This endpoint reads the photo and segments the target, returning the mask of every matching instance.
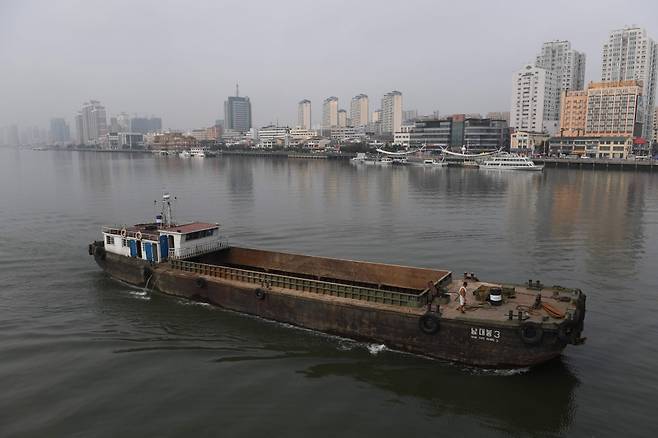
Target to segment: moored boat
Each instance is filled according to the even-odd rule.
[[[585,313],[585,295],[578,289],[546,286],[537,281],[516,285],[482,281],[472,274],[456,277],[448,270],[420,268],[311,256],[232,246],[221,232],[219,224],[198,222],[176,223],[172,220],[170,197],[165,194],[162,211],[155,222],[126,226],[107,226],[102,229],[103,240],[90,243],[89,252],[101,268],[112,277],[134,285],[193,300],[201,300],[232,310],[345,337],[382,343],[391,348],[441,359],[488,367],[522,367],[538,364],[559,356],[567,344],[581,344]],[[464,280],[466,284],[466,311],[461,313],[456,297]]]
[[[480,169],[507,170],[536,171],[542,171],[544,166],[535,164],[530,158],[511,154],[501,154],[492,156],[485,160],[480,165]]]
[[[190,157],[204,158],[206,157],[206,153],[205,149],[201,148],[191,148],[190,151]]]
[[[444,160],[438,161],[434,159],[424,159],[422,163],[423,166],[432,167],[447,167],[448,163]]]

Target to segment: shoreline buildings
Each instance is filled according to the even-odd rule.
[[[393,134],[400,131],[402,124],[402,93],[398,91],[392,91],[385,94],[382,99],[381,108],[381,129],[383,134]]]
[[[369,123],[369,97],[365,94],[360,94],[355,96],[351,99],[350,110],[350,117],[352,126],[356,127],[363,126],[367,126]]]
[[[49,139],[51,143],[56,144],[62,144],[70,141],[70,131],[69,126],[66,122],[64,118],[52,118],[50,121]]]
[[[252,128],[252,114],[251,105],[249,97],[240,97],[238,85],[236,83],[236,95],[228,97],[224,104],[224,112],[225,116],[224,120],[225,126],[223,127],[227,130],[244,133],[248,131]]]
[[[334,127],[338,127],[338,98],[334,96],[330,96],[324,100],[323,105],[322,130],[329,130]]]
[[[465,145],[470,152],[476,153],[504,148],[508,145],[507,132],[507,122],[503,120],[476,118],[469,118],[462,114],[457,114],[441,119],[417,119],[409,133],[409,143],[411,147],[419,147],[426,145],[427,149],[435,149],[443,147],[458,149]]]
[[[91,100],[88,102],[84,103],[82,108],[75,117],[76,124],[77,140],[79,144],[97,144],[102,136],[103,137],[108,133],[107,118],[105,107],[101,105],[99,101]]]
[[[556,75],[551,71],[531,64],[527,64],[514,73],[512,84],[512,98],[510,116],[510,127],[516,130],[535,132],[541,132],[545,131],[554,134],[557,129],[558,113],[558,91]]]
[[[643,99],[639,105],[640,119],[642,123],[642,136],[651,142],[653,134],[653,118],[652,111],[655,105],[656,80],[658,60],[658,47],[655,41],[647,35],[646,30],[638,27],[628,27],[611,31],[607,42],[603,47],[602,54],[603,58],[601,76],[603,82],[636,80],[641,82]]]
[[[527,64],[513,74],[511,111],[510,116],[510,127],[516,130],[539,133],[543,132],[553,135],[557,134],[561,107],[561,97],[564,92],[583,89],[585,73],[585,54],[572,49],[570,41],[562,40],[544,42],[534,64]]]
[[[297,127],[306,130],[310,130],[312,125],[311,101],[307,99],[303,99],[305,100],[300,101],[298,105],[298,120]]]

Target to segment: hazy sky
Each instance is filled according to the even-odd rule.
[[[322,100],[329,95],[338,95],[341,108],[349,109],[349,98],[359,93],[369,94],[371,111],[377,108],[383,93],[396,89],[403,93],[404,107],[426,113],[509,111],[512,72],[534,59],[543,41],[565,38],[587,55],[587,80],[594,80],[600,77],[601,50],[610,30],[628,25],[644,26],[653,38],[658,40],[658,1],[581,0],[515,1],[341,1],[286,0],[274,1],[114,1],[56,1],[0,0],[0,126],[10,124],[46,126],[50,117],[64,116],[70,123],[83,102],[91,98],[101,100],[110,115],[122,112],[162,116],[164,128],[181,129],[210,126],[215,119],[223,118],[223,102],[239,81],[241,94],[251,97],[255,125],[296,123],[297,102],[305,97],[312,101],[313,124],[320,122]]]

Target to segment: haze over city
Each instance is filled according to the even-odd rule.
[[[50,117],[65,117],[70,123],[83,101],[101,99],[110,114],[126,113],[162,116],[165,129],[188,129],[209,124],[223,116],[223,102],[239,82],[242,93],[252,99],[254,126],[270,123],[295,124],[298,100],[308,97],[318,110],[324,97],[336,95],[345,107],[351,97],[364,91],[376,103],[385,92],[396,89],[404,92],[404,108],[426,113],[509,111],[511,74],[527,62],[533,61],[543,41],[565,38],[587,55],[586,81],[600,76],[601,48],[610,30],[633,24],[645,27],[653,36],[658,34],[651,22],[637,22],[638,18],[658,17],[658,4],[650,1],[633,1],[621,5],[612,1],[554,2],[549,6],[519,1],[499,3],[481,1],[450,5],[449,9],[433,1],[419,1],[391,4],[376,2],[322,2],[282,1],[274,3],[224,2],[201,1],[188,4],[166,2],[28,1],[4,1],[0,6],[0,54],[3,60],[0,125],[14,124],[46,126]],[[541,9],[541,13],[530,20],[527,11]],[[314,111],[313,122],[319,122],[320,112]]]

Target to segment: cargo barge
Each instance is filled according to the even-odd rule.
[[[129,226],[107,226],[102,228],[103,240],[90,243],[88,250],[100,267],[112,277],[134,285],[193,300],[203,301],[235,311],[358,340],[381,343],[390,348],[445,360],[486,367],[525,367],[539,364],[559,356],[568,344],[582,344],[586,296],[578,289],[556,286],[548,287],[535,280],[513,285],[482,281],[469,272],[454,278],[450,271],[319,257],[232,246],[221,233],[219,224],[194,222],[181,224],[172,222],[170,197],[165,194],[162,212],[154,222]],[[465,286],[465,306],[460,308],[458,291]]]

